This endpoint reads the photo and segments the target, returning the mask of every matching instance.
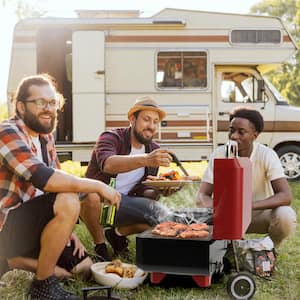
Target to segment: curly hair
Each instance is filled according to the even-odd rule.
[[[259,111],[255,110],[256,109],[241,107],[237,107],[239,108],[236,108],[231,112],[229,116],[229,119],[231,122],[233,118],[243,118],[248,120],[254,125],[257,132],[260,133],[263,131],[264,125],[264,121],[262,116]]]

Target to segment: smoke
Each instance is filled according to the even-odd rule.
[[[151,206],[151,210],[154,214],[151,216],[144,216],[148,219],[151,218],[153,224],[155,225],[163,222],[170,221],[186,224],[199,223],[208,223],[208,224],[212,223],[212,217],[213,211],[209,208],[192,208],[176,209],[172,209],[161,203],[156,201],[152,201],[154,202],[150,204]]]

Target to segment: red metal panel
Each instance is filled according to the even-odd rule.
[[[231,240],[241,239],[246,231],[251,221],[252,191],[252,169],[250,160],[247,158],[230,158],[226,159],[214,159],[214,199],[213,204],[214,208],[213,219],[214,224],[213,229],[213,238],[216,240],[226,239]]]
[[[150,279],[151,283],[158,284],[165,278],[167,274],[166,273],[156,272],[152,272],[150,275]]]
[[[211,276],[195,275],[192,276],[192,277],[195,283],[200,287],[209,287],[211,284]]]

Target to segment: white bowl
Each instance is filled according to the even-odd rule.
[[[107,285],[118,288],[133,289],[135,288],[142,283],[145,279],[147,275],[147,273],[142,270],[138,268],[137,269],[133,278],[123,278],[113,273],[106,273],[105,270],[106,265],[110,263],[111,262],[99,262],[92,265],[91,268],[92,273],[96,282],[102,285]],[[129,267],[133,265],[123,263],[121,264],[125,267]]]

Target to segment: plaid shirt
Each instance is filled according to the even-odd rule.
[[[16,117],[3,122],[0,126],[0,232],[10,210],[16,208],[24,202],[29,200],[35,197],[36,188],[43,190],[49,178],[53,173],[55,168],[60,167],[54,144],[54,139],[52,134],[44,135],[40,135],[41,144],[45,145],[48,156],[48,167],[36,157],[37,150],[32,142],[29,134],[26,129],[24,122]]]
[[[92,156],[87,169],[86,177],[94,179],[105,182],[107,184],[109,184],[111,178],[115,178],[118,174],[108,174],[103,172],[104,164],[107,158],[113,155],[129,155],[131,151],[131,141],[130,137],[131,131],[131,127],[126,128],[119,128],[109,131],[105,131],[100,135],[92,153]],[[128,193],[128,195],[133,196],[142,196],[144,191],[150,188],[140,183],[149,175],[157,175],[158,171],[158,168],[150,167],[146,167],[144,175],[140,182],[133,187]],[[152,141],[149,145],[145,145],[145,152],[148,153],[152,152],[154,150],[159,148],[158,144]]]

